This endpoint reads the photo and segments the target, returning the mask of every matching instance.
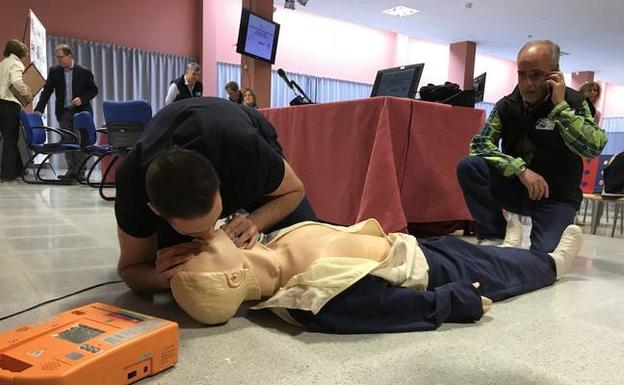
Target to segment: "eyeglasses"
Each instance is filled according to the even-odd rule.
[[[56,56],[54,57],[58,60],[60,60],[65,57],[70,56],[68,55],[65,55],[61,56]]]

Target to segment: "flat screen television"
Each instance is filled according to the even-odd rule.
[[[236,52],[248,56],[271,63],[275,62],[276,51],[280,27],[280,25],[272,21],[254,13],[243,7],[242,11]]]
[[[380,70],[377,73],[371,94],[371,97],[376,96],[392,96],[410,98],[414,98],[416,94],[424,66],[423,63],[409,65],[396,67]]]
[[[486,78],[486,74],[485,72],[481,74],[474,78],[473,83],[473,88],[475,95],[475,103],[478,103],[483,101],[484,97],[485,85]]]

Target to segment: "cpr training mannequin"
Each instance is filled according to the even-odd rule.
[[[556,250],[549,254],[510,247],[478,246],[454,237],[448,237],[419,241],[407,234],[394,233],[385,235],[376,220],[368,220],[349,227],[332,226],[315,222],[303,222],[274,233],[266,244],[259,244],[248,250],[237,248],[224,231],[217,231],[215,237],[171,279],[171,289],[178,304],[191,316],[202,323],[211,324],[223,323],[233,316],[243,301],[266,299],[253,309],[270,308],[283,319],[311,330],[333,333],[365,333],[431,330],[446,322],[470,322],[478,320],[491,306],[491,300],[496,301],[551,285],[565,272],[580,249],[582,241],[580,227],[572,225],[566,229]],[[522,227],[519,222],[511,220],[508,227],[508,243],[520,244]]]

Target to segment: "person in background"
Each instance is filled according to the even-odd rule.
[[[234,81],[229,81],[225,86],[225,90],[228,96],[228,99],[233,102],[241,104],[243,103],[243,95],[241,91],[240,90],[238,83]]]
[[[95,83],[93,74],[90,70],[75,63],[72,49],[66,44],[58,44],[53,51],[58,65],[51,66],[39,101],[34,111],[42,115],[53,91],[56,96],[55,113],[61,129],[72,131],[80,138],[79,130],[73,128],[73,117],[76,113],[87,111],[93,115],[91,100],[97,96],[99,90]],[[65,154],[68,170],[66,174],[57,177],[61,180],[73,180],[85,177],[78,175],[79,168],[87,155],[79,151],[72,151]]]
[[[30,89],[24,84],[22,76],[25,67],[21,60],[28,55],[28,49],[24,43],[14,39],[10,39],[7,43],[4,50],[4,58],[0,63],[0,132],[2,135],[2,157],[0,165],[0,180],[5,181],[13,181],[21,175],[22,171],[22,165],[17,145],[19,134],[19,112],[21,109],[21,104],[14,93],[15,92],[29,101],[33,99]]]
[[[598,104],[601,96],[601,87],[599,83],[594,81],[588,81],[583,84],[579,90],[583,95],[591,101],[592,105],[590,105],[590,108],[593,107],[592,111],[596,124],[600,125],[601,117],[601,113],[597,109]]]
[[[255,94],[251,88],[246,88],[243,93],[243,104],[253,108],[258,109],[258,107]]]
[[[477,224],[477,237],[481,244],[499,244],[506,235],[506,223],[502,209],[532,218],[531,250],[551,252],[556,246],[565,228],[572,223],[582,200],[580,186],[583,170],[583,158],[593,158],[600,154],[607,141],[606,133],[593,120],[588,103],[582,94],[566,86],[563,74],[559,68],[560,47],[549,40],[534,40],[526,43],[518,53],[517,62],[518,85],[511,94],[498,101],[481,131],[474,136],[470,144],[470,155],[459,162],[457,168],[458,179],[468,207]]]
[[[201,69],[198,63],[192,63],[187,64],[185,72],[181,77],[172,81],[171,83],[166,97],[165,104],[170,104],[176,101],[193,97],[201,97],[203,93],[203,86],[201,80],[200,82]]]

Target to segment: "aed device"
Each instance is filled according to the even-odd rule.
[[[130,384],[160,372],[176,365],[178,356],[178,325],[174,322],[156,318],[105,304],[94,303],[65,312],[47,319],[0,333],[0,385],[26,384],[40,385],[115,385]]]

